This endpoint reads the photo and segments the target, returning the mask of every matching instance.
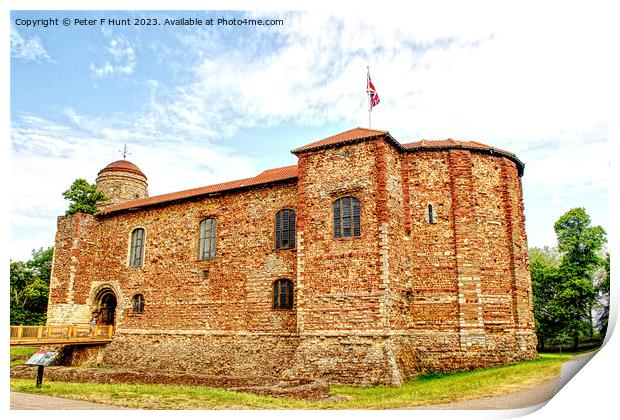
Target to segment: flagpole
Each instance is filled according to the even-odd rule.
[[[369,125],[369,129],[371,129],[371,102],[369,96],[369,66],[367,66],[367,91],[366,93],[368,105],[368,113]]]
[[[371,106],[369,102],[368,116],[369,120],[369,129],[371,129]]]

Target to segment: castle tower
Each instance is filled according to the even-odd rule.
[[[121,203],[129,201],[148,197],[147,182],[147,178],[136,165],[126,160],[120,160],[109,164],[99,172],[96,181],[96,188],[111,199],[98,205],[99,210]]]

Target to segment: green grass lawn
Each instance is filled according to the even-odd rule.
[[[11,361],[10,362],[10,366],[18,365],[20,364],[24,364],[30,357],[33,354],[38,350],[38,347],[11,347],[10,350]]]
[[[32,379],[11,379],[11,390],[15,391],[57,396],[134,408],[157,409],[377,409],[431,405],[514,392],[544,383],[560,373],[562,363],[570,359],[572,354],[543,354],[533,360],[505,366],[472,371],[429,375],[422,376],[400,387],[378,386],[367,387],[336,385],[331,386],[333,401],[308,401],[284,398],[274,398],[194,386],[166,385],[103,384],[52,382],[44,380],[42,388],[37,389]]]
[[[29,357],[38,350],[38,347],[11,347],[10,350],[10,355],[13,356],[24,356],[24,357],[28,356]]]

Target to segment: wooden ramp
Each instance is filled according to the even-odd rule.
[[[17,346],[65,345],[83,345],[106,344],[112,341],[114,330],[114,325],[100,325],[92,326],[89,324],[74,324],[70,325],[23,326],[10,326],[10,346]]]

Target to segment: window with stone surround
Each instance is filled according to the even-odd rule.
[[[212,218],[205,218],[200,222],[199,229],[199,259],[203,260],[215,258],[216,244],[216,220]]]
[[[129,261],[129,265],[132,267],[140,267],[143,265],[144,253],[144,248],[145,230],[142,228],[137,228],[132,231],[131,236],[130,256]]]
[[[295,228],[296,216],[294,211],[290,209],[282,209],[276,213],[275,230],[275,245],[276,249],[280,249],[295,248]]]
[[[280,279],[274,282],[273,293],[273,309],[291,309],[293,306],[293,284],[291,280],[285,279]]]
[[[133,296],[132,301],[132,309],[134,313],[143,313],[144,311],[144,296],[141,294],[137,294]]]
[[[342,197],[335,201],[333,205],[333,213],[334,235],[335,238],[339,238],[359,236],[361,235],[360,221],[360,203],[357,198],[350,196]]]

